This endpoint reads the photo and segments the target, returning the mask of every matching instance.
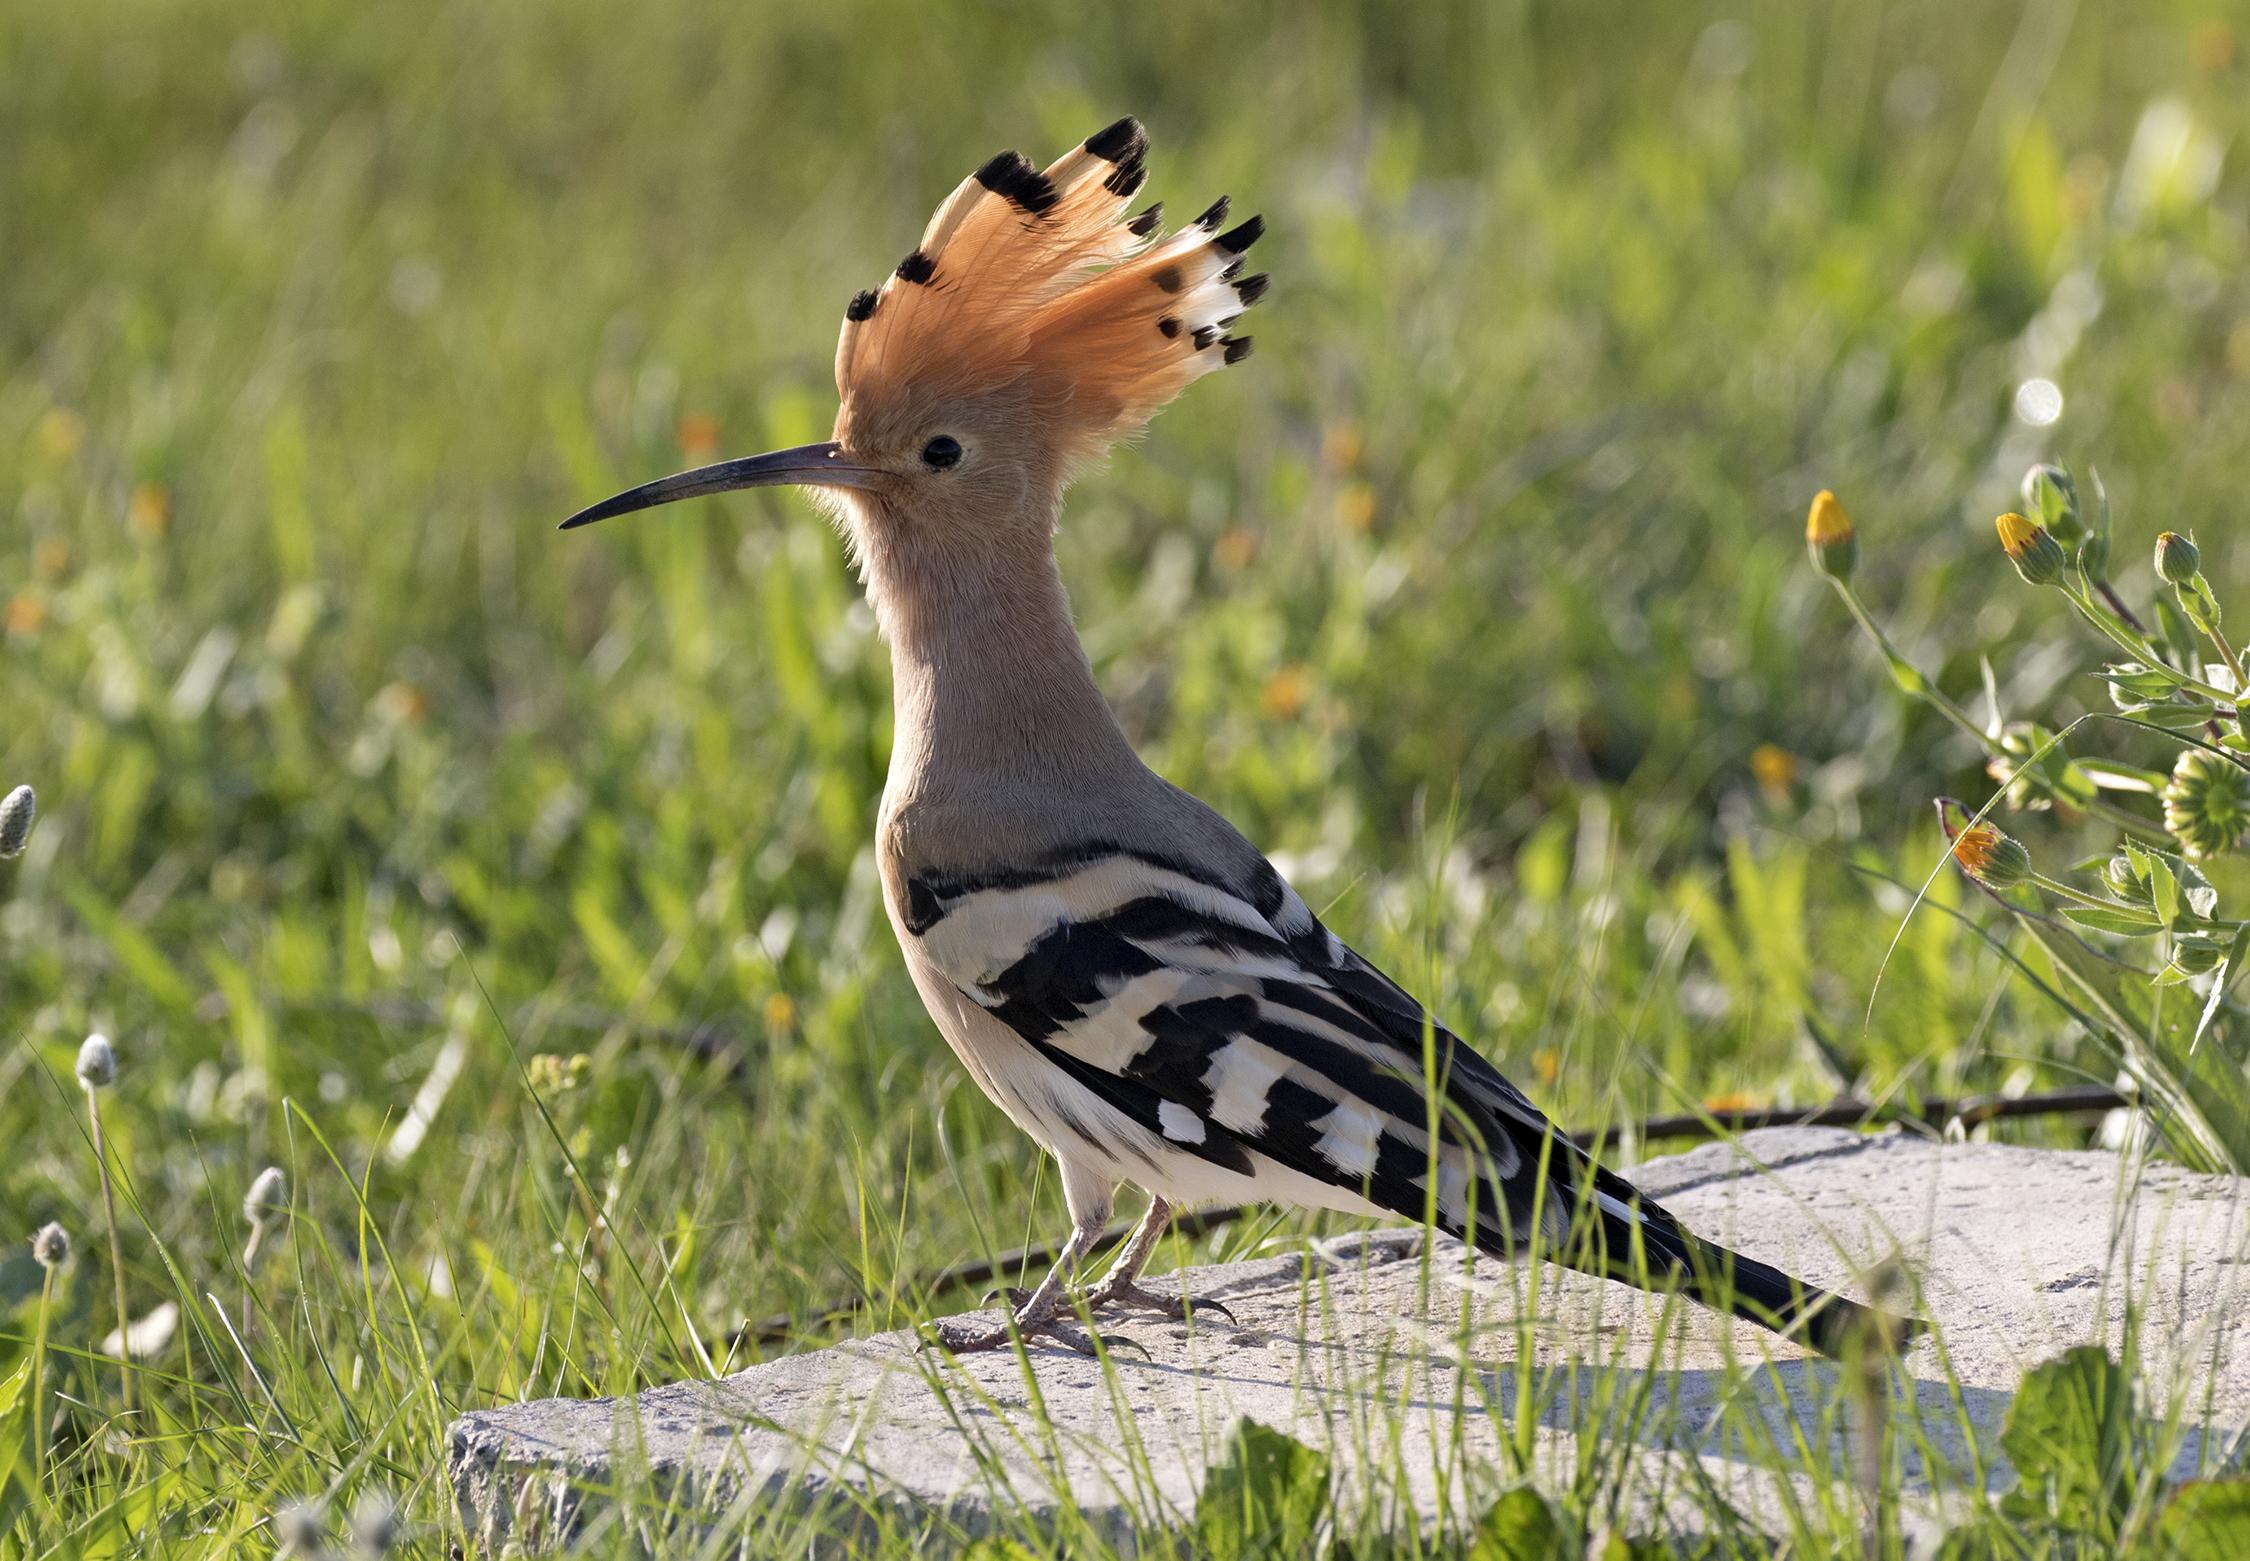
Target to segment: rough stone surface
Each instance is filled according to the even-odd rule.
[[[771,1361],[720,1380],[658,1387],[631,1401],[539,1401],[462,1417],[451,1430],[450,1472],[464,1522],[481,1535],[547,1543],[575,1529],[776,1525],[888,1507],[972,1533],[1066,1485],[1077,1508],[1113,1528],[1184,1518],[1236,1419],[1248,1416],[1327,1450],[1348,1498],[1404,1521],[1463,1522],[1518,1477],[1509,1448],[1525,1451],[1534,1480],[1560,1486],[1583,1456],[1627,1461],[1626,1504],[1634,1521],[1690,1523],[1699,1480],[1757,1520],[1810,1489],[1792,1444],[1838,1434],[1839,1373],[1755,1328],[1564,1271],[1478,1259],[1407,1229],[1340,1238],[1310,1252],[1188,1272],[1190,1294],[1224,1301],[1236,1322],[1205,1312],[1191,1326],[1142,1316],[1111,1325],[1147,1348],[1148,1360],[1120,1349],[1105,1368],[1055,1347],[1000,1354],[944,1362],[899,1332]],[[1891,1400],[1897,1423],[1919,1422],[1907,1476],[1924,1501],[1977,1476],[2007,1480],[1995,1436],[2022,1371],[2075,1343],[2121,1340],[2127,1299],[2137,1318],[2148,1417],[2174,1422],[2177,1473],[2220,1454],[2250,1418],[2250,1299],[2245,1294],[2245,1184],[2112,1157],[1813,1129],[1774,1129],[1642,1165],[1633,1178],[1699,1231],[1821,1282],[1865,1294],[1860,1277],[1886,1256],[1902,1259],[1939,1334],[1910,1348]]]

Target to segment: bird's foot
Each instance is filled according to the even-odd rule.
[[[938,1345],[957,1355],[1008,1348],[1017,1339],[1049,1338],[1080,1354],[1092,1357],[1105,1350],[1132,1349],[1146,1355],[1147,1349],[1128,1337],[1085,1330],[1070,1320],[1058,1302],[1034,1309],[1032,1292],[1012,1288],[986,1297],[987,1305],[1004,1295],[1011,1309],[1008,1320],[986,1328],[951,1319],[928,1323],[922,1349]]]
[[[1225,1318],[1228,1324],[1240,1325],[1228,1308],[1216,1300],[1192,1300],[1184,1294],[1168,1297],[1145,1289],[1132,1277],[1114,1277],[1103,1282],[1083,1297],[1089,1312],[1115,1309],[1151,1312],[1176,1320],[1188,1320],[1193,1312],[1211,1312]]]
[[[1079,1295],[1079,1306],[1089,1315],[1112,1309],[1153,1313],[1177,1321],[1188,1320],[1192,1312],[1203,1311],[1215,1313],[1238,1327],[1238,1321],[1227,1307],[1215,1300],[1191,1300],[1184,1295],[1166,1296],[1144,1289],[1136,1279],[1114,1277]],[[990,1292],[984,1299],[988,1306],[1003,1297],[1019,1311],[1029,1302],[1031,1292],[1018,1288]]]

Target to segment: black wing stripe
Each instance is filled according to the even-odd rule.
[[[1121,984],[1164,967],[1159,960],[1137,945],[1104,929],[1100,924],[1065,923],[1041,935],[1021,958],[991,981],[987,991],[1001,1000],[991,1010],[1027,1040],[1044,1041],[1100,1004]]]
[[[1173,1099],[1169,1092],[1161,1093],[1139,1081],[1104,1070],[1043,1039],[1031,1042],[1046,1059],[1135,1123],[1164,1138],[1170,1147],[1244,1175],[1254,1175],[1255,1163],[1240,1139],[1209,1122],[1201,1142],[1186,1142],[1164,1133],[1162,1106]]]

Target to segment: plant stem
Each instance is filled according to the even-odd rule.
[[[2205,626],[2206,632],[2220,652],[2234,678],[2237,690],[2241,690],[2246,682],[2243,665],[2215,621]]]
[[[262,1242],[265,1227],[263,1221],[254,1221],[242,1257],[244,1276],[244,1291],[242,1299],[242,1319],[241,1330],[245,1339],[249,1338],[252,1322],[252,1299],[255,1287],[254,1268]]]
[[[1896,649],[1846,581],[1831,581],[1857,622],[1890,663],[1896,683],[1926,703],[1979,744],[1990,758],[2007,761],[2012,770],[2016,767],[1997,737],[1983,729]],[[2118,828],[2156,842],[2165,838],[2160,827],[2112,804],[2096,799],[2069,804]],[[2066,586],[2063,593],[2088,616],[2100,622]],[[1911,676],[1911,687],[1898,675],[1902,671]],[[2153,649],[2135,651],[2154,658]],[[2178,679],[2172,668],[2162,669]],[[2114,639],[2119,635],[2105,627]]]
[[[112,1267],[114,1297],[118,1319],[121,1375],[125,1408],[130,1414],[136,1408],[136,1388],[132,1360],[129,1311],[122,1262],[122,1251],[115,1210],[114,1194],[96,1091],[90,1087],[86,1088],[93,1146],[97,1160]]]
[[[2137,634],[2146,635],[2147,630],[2121,599],[2106,579],[2095,578],[2090,580],[2094,589],[2098,590],[2112,611]]]
[[[47,1267],[44,1271],[31,1360],[30,1393],[30,1409],[32,1425],[32,1486],[35,1494],[45,1494],[43,1481],[46,1451],[48,1416],[43,1395],[44,1361],[55,1270]]]
[[[2139,660],[2151,671],[2170,680],[2177,686],[2223,707],[2231,704],[2236,696],[2173,668],[2144,636],[2131,633],[2096,607],[2086,595],[2063,582],[2058,587],[2079,613],[2110,640]]]
[[[1914,681],[1913,692],[1973,739],[1993,757],[2003,753],[1996,739],[1979,726],[1916,667],[1898,652],[1847,584],[1835,581],[1838,592],[1855,618],[1895,669],[1903,669],[1912,674]]]
[[[2034,873],[2032,879],[2040,888],[2059,897],[2071,900],[2083,905],[2099,909],[2129,914],[2133,908],[2081,892],[2064,883],[2042,874]]]

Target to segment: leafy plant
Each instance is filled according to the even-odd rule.
[[[2133,1391],[2129,1376],[2101,1345],[2078,1347],[2027,1372],[2010,1406],[2000,1439],[2020,1482],[2003,1500],[2003,1510],[2018,1519],[2043,1520],[2064,1530],[2115,1544],[2133,1496]]]
[[[1326,1455],[1276,1430],[1245,1418],[1237,1423],[1223,1458],[1209,1469],[1196,1511],[1196,1534],[1202,1550],[1215,1561],[1250,1561],[1254,1558],[1306,1555],[1325,1510],[1331,1475]]]
[[[2097,670],[2111,708],[2058,724],[2005,711],[1989,662],[1985,664],[1986,721],[1978,722],[1895,647],[1852,585],[1860,541],[1841,503],[1828,491],[1815,498],[1806,524],[1809,557],[1881,652],[1898,689],[1936,710],[1983,749],[1997,792],[1979,808],[1937,799],[1952,861],[2012,918],[2043,960],[2019,966],[2044,996],[2104,1045],[2134,1084],[2172,1154],[2197,1169],[2238,1172],[2250,1167],[2250,1094],[2242,1064],[2241,1006],[2232,999],[2250,950],[2250,921],[2221,914],[2219,891],[2199,863],[2238,851],[2250,838],[2250,713],[2236,696],[2250,681],[2222,626],[2222,610],[2191,538],[2167,531],[2155,539],[2154,564],[2162,586],[2148,628],[2109,579],[2113,517],[2099,474],[2089,474],[2095,513],[2082,517],[2074,478],[2061,467],[2035,465],[2023,481],[2026,511],[2001,514],[1994,525],[2003,554],[2028,586],[2057,591],[2116,656]],[[2027,849],[1987,818],[2002,803],[2010,812],[2046,811],[2062,822],[2104,826],[2114,843],[2060,876],[2039,871]],[[2070,747],[2122,727],[2175,753],[2168,772]]]

